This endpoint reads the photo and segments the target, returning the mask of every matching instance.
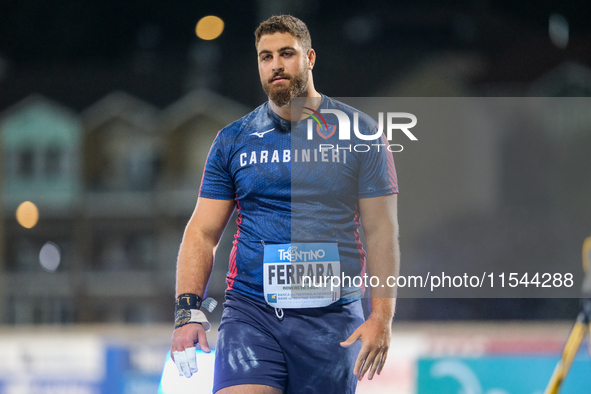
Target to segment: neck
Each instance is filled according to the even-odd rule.
[[[272,110],[280,117],[288,121],[292,121],[292,108],[291,104],[281,107],[277,106],[273,101],[269,100],[270,105]],[[315,90],[313,82],[311,76],[310,76],[307,88],[303,93],[296,97],[305,98],[318,98],[322,96]],[[306,106],[313,107],[315,110],[320,104],[320,100],[306,100]],[[306,117],[308,115],[304,115],[300,112],[296,115],[294,112],[294,120],[300,120]]]

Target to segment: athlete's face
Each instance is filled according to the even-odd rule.
[[[277,106],[282,107],[290,104],[291,99],[301,95],[306,91],[309,78],[310,60],[304,51],[299,41],[295,37],[288,33],[276,33],[262,36],[257,46],[258,62],[259,72],[263,89],[268,96]]]

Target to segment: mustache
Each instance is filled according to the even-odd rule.
[[[274,79],[278,77],[281,77],[289,80],[291,77],[287,74],[286,74],[281,71],[279,72],[274,72],[272,76],[270,77],[268,81],[269,83],[273,82]]]

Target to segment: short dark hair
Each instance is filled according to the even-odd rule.
[[[273,16],[261,23],[255,31],[255,46],[257,46],[262,36],[267,34],[282,33],[288,33],[290,34],[300,41],[300,42],[306,54],[311,47],[311,37],[308,29],[305,23],[299,19],[290,15],[276,15],[278,16]]]

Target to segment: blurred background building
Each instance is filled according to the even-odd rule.
[[[207,152],[218,130],[252,110],[266,99],[258,78],[253,33],[259,22],[276,13],[291,13],[307,22],[318,58],[314,73],[317,90],[334,97],[591,97],[591,6],[585,1],[509,2],[467,1],[444,4],[433,2],[266,0],[211,2],[181,1],[73,1],[46,2],[25,0],[0,3],[0,323],[4,328],[51,324],[106,323],[168,324],[172,323],[176,256],[185,225],[194,208]],[[490,261],[510,259],[547,266],[565,261],[580,261],[580,243],[591,230],[591,154],[591,124],[588,106],[556,108],[557,120],[551,128],[525,124],[503,133],[490,133],[477,142],[481,167],[467,167],[476,154],[442,137],[441,148],[448,148],[457,160],[448,169],[466,189],[441,191],[428,170],[421,173],[423,183],[434,188],[405,201],[404,191],[412,187],[413,160],[395,155],[399,173],[403,266],[424,267],[446,261],[476,261],[485,250]],[[449,320],[573,320],[579,307],[577,299],[407,299],[398,301],[398,321]],[[209,294],[221,300],[235,222],[231,221],[219,248]],[[216,15],[224,21],[223,32],[216,39],[204,40],[196,36],[196,23],[206,15]],[[22,202],[31,200],[39,210],[38,222],[31,228],[22,227],[15,214]],[[442,205],[428,205],[440,196]]]
[[[87,322],[163,322],[170,319],[170,301],[175,279],[175,260],[184,227],[194,207],[208,150],[218,130],[248,112],[247,107],[210,91],[194,90],[162,111],[126,93],[113,92],[78,114],[39,95],[31,96],[4,111],[1,123],[4,164],[3,184],[5,247],[2,300],[4,322],[10,324],[35,324]],[[32,200],[40,212],[40,222],[32,228],[24,228],[14,214],[21,202]],[[49,270],[40,262],[39,252],[47,241],[57,246],[60,254],[59,265]]]

